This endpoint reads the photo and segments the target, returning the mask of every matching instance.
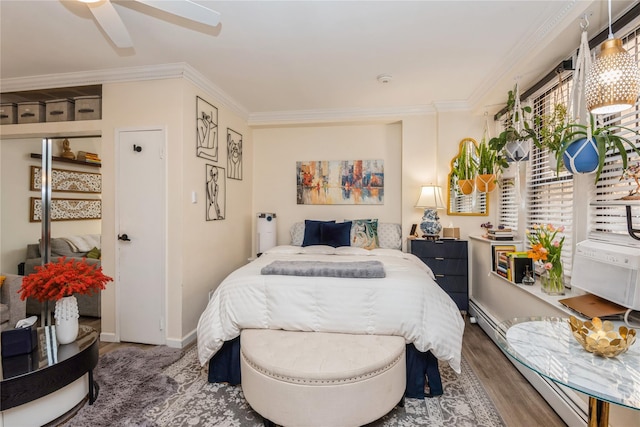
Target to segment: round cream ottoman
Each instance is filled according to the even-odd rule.
[[[240,344],[241,351],[240,360],[243,392],[247,401],[254,410],[265,418],[265,424],[274,423],[288,427],[319,426],[326,427],[361,426],[382,417],[398,404],[402,405],[406,384],[405,339],[397,336],[358,335],[314,332],[297,332],[262,329],[242,330]]]

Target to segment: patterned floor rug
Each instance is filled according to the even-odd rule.
[[[168,426],[262,427],[262,418],[251,409],[244,398],[241,387],[208,383],[206,369],[199,366],[196,355],[196,349],[192,348],[179,360],[164,370],[164,374],[177,383],[177,391],[161,403],[148,409],[143,416],[149,425]],[[368,425],[367,427],[388,427],[443,426],[470,427],[474,426],[491,427],[501,427],[506,426],[479,380],[464,358],[462,364],[462,372],[459,376],[443,363],[440,368],[445,393],[440,397],[422,400],[414,399],[406,399],[405,408],[397,407],[381,419]]]

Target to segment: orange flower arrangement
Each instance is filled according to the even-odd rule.
[[[556,234],[564,232],[564,226],[556,228],[551,224],[542,224],[544,225],[535,224],[532,231],[526,229],[526,235],[531,245],[531,250],[528,251],[528,257],[531,258],[536,262],[541,261],[547,261],[544,265],[545,269],[549,270],[553,264],[560,262],[562,247],[565,239],[564,235],[560,240],[556,239]]]
[[[84,257],[81,261],[73,260],[66,261],[66,257],[60,257],[57,262],[51,262],[44,265],[35,267],[36,272],[25,277],[19,292],[22,300],[32,297],[42,302],[50,300],[57,300],[75,293],[91,295],[105,289],[107,282],[114,280],[102,273],[102,268],[97,265],[89,265]]]

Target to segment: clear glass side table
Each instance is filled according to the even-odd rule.
[[[571,333],[567,318],[531,317],[517,318],[500,324],[496,333],[497,343],[504,352],[528,368],[557,383],[564,385],[589,396],[589,427],[608,427],[609,404],[612,403],[636,410],[640,410],[640,344],[636,343],[625,353],[613,358],[604,358],[588,352],[575,340]]]

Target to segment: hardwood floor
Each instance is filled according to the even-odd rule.
[[[566,425],[563,421],[511,363],[503,353],[477,324],[471,324],[467,315],[462,351],[463,355],[482,382],[487,392],[493,401],[508,427],[560,427]],[[134,346],[142,348],[150,348],[154,346],[130,343],[118,343],[100,342],[100,355],[121,348]],[[81,318],[80,322],[100,330],[100,319],[90,318]]]
[[[500,349],[496,346],[479,325],[470,323],[467,316],[466,321],[462,352],[464,357],[469,363],[476,374],[480,379],[508,427],[529,427],[542,426],[546,427],[567,426],[564,422],[513,365]]]

